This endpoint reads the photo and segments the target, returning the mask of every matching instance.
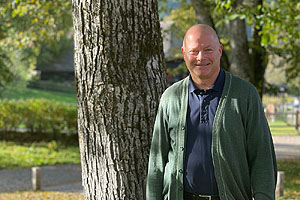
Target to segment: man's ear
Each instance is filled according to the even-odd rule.
[[[184,48],[182,46],[181,50],[184,58],[185,55],[184,54]]]
[[[222,53],[223,47],[221,43],[219,49],[220,56],[222,56]]]

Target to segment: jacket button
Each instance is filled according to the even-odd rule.
[[[181,126],[183,127],[180,129],[185,130],[185,126]]]
[[[183,169],[179,169],[179,171],[182,175],[183,172]]]
[[[224,197],[224,193],[222,191],[221,195],[222,199]]]
[[[181,151],[184,151],[184,147],[180,147]]]

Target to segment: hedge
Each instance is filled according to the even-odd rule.
[[[67,132],[68,134],[77,132],[77,110],[76,105],[59,102],[54,100],[40,99],[14,100],[2,99],[4,100],[0,100],[0,129],[4,132],[13,132],[18,130],[21,128],[27,132],[34,133],[53,133],[54,137],[57,133]]]

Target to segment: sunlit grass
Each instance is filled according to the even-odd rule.
[[[287,124],[285,122],[277,120],[278,121],[273,122],[269,122],[269,124],[272,135],[300,135],[300,126],[297,132],[294,126],[287,126]]]
[[[76,97],[75,93],[66,93],[49,91],[45,91],[36,89],[32,89],[24,87],[9,87],[3,93],[1,98],[14,99],[20,99],[39,98],[44,98],[50,100],[54,100],[62,102],[70,103],[75,104],[76,102]]]
[[[278,170],[280,171],[284,171],[285,175],[284,186],[284,196],[279,199],[282,200],[300,200],[300,159],[295,159],[293,160],[279,160],[278,163]]]
[[[35,166],[51,165],[69,163],[80,163],[80,157],[79,150],[78,146],[66,146],[58,143],[54,141],[50,142],[28,143],[22,144],[22,145],[14,142],[10,142],[0,141],[0,164],[1,168],[11,169],[12,168],[19,168]]]

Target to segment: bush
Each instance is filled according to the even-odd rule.
[[[7,131],[15,131],[22,118],[19,112],[22,109],[20,104],[16,104],[15,102],[8,100],[4,100],[0,101],[0,127],[2,127],[2,130]]]
[[[27,132],[36,134],[45,133],[53,133],[53,139],[56,139],[57,134],[66,133],[73,133],[77,131],[77,110],[76,105],[63,103],[57,101],[44,99],[13,100],[0,100],[0,125],[2,132],[12,132],[17,130],[21,128]]]

